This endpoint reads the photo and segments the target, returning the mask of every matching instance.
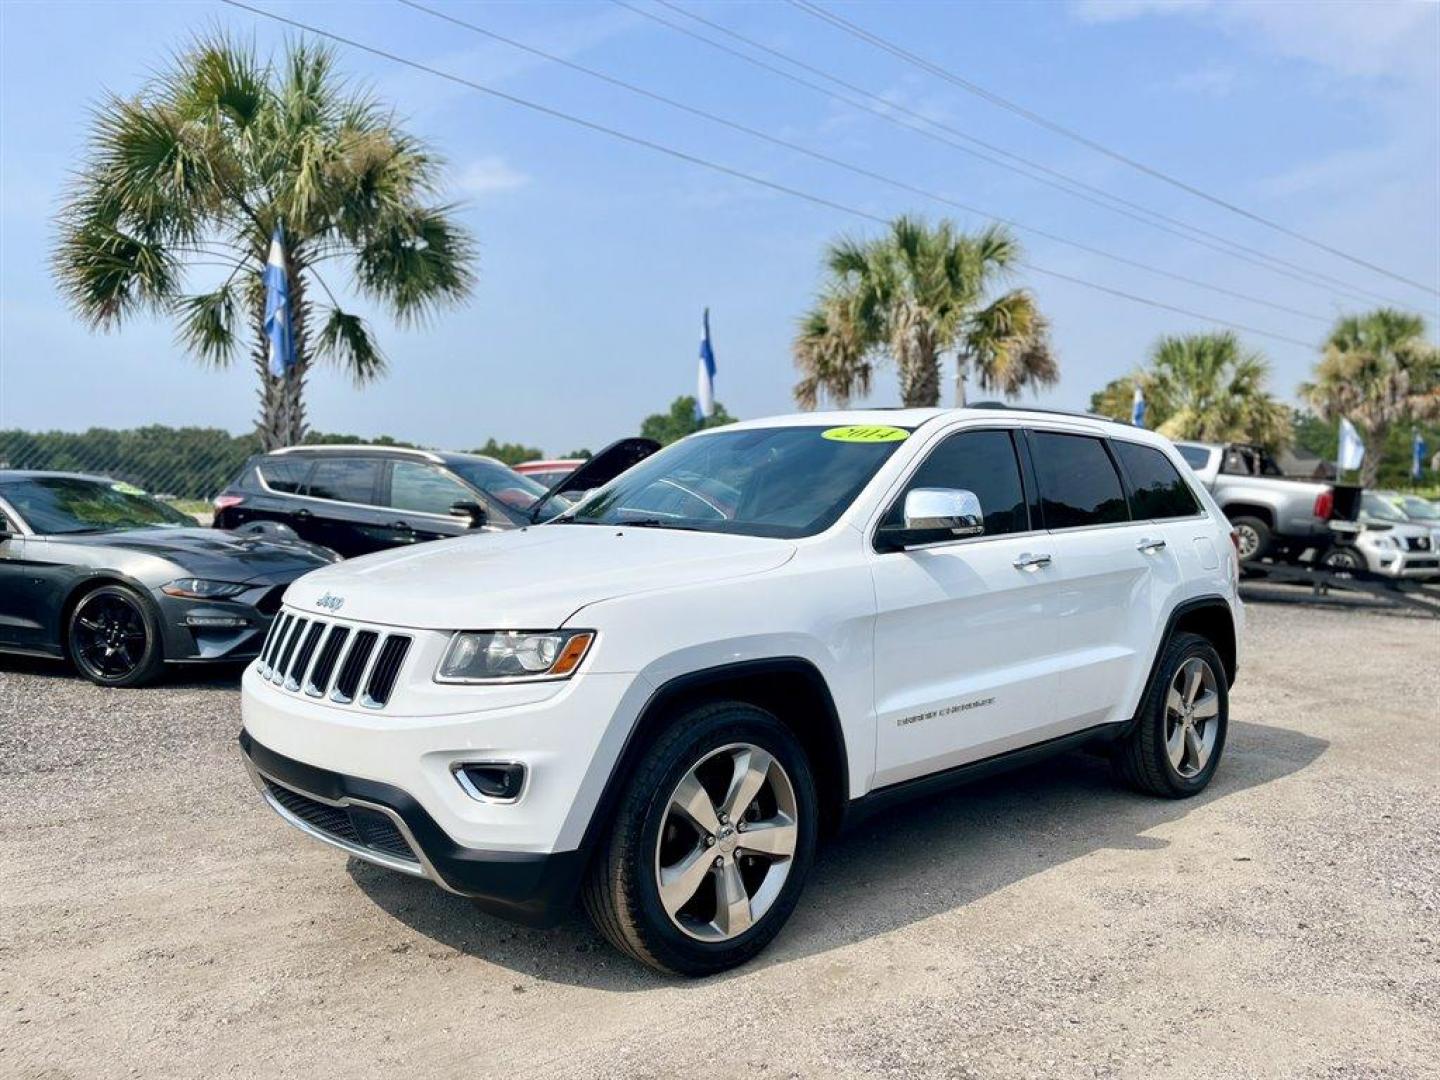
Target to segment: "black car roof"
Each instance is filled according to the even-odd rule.
[[[436,464],[447,464],[480,461],[504,464],[496,459],[484,455],[383,445],[359,444],[317,444],[282,448],[263,455],[269,457],[282,457],[310,458],[348,454],[360,454],[409,460],[421,460]]]

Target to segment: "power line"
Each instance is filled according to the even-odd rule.
[[[996,214],[777,136],[683,102],[508,37],[497,32],[435,9],[415,0],[396,0],[403,5],[580,73],[730,129],[853,173],[1078,250],[1228,297],[1263,306],[1285,313],[1327,324],[1332,321],[1330,317],[1291,307],[1178,273],[1080,242],[1038,227]]]
[[[1417,281],[1316,239],[1211,193],[1114,149],[962,77],[808,0],[788,0],[792,6],[900,58],[1032,123],[1187,193],[1312,247],[1389,278],[1440,297],[1440,289]]]
[[[889,220],[879,215],[737,169],[604,124],[520,97],[290,17],[258,8],[239,0],[220,0],[227,5],[466,87],[486,95],[588,130],[607,135],[670,157],[878,224],[888,226]],[[1179,313],[1215,324],[1263,336],[1309,349],[1314,343],[1123,292],[1022,261],[1016,265],[1085,287],[1160,309]]]
[[[1368,298],[1403,307],[1405,302],[1274,256],[1111,193],[1038,162],[1034,162],[911,109],[666,0],[655,1],[674,12],[877,103],[877,107],[850,98],[724,44],[624,0],[610,0],[614,4],[743,61],[831,99],[868,112],[893,125],[914,132],[959,151],[1168,234],[1310,286],[1338,291],[1354,299]],[[1011,164],[936,133],[942,131],[1020,164]],[[897,118],[895,112],[914,119],[918,124]],[[1046,174],[1037,176],[1027,168]]]

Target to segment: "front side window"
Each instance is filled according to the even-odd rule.
[[[502,463],[481,457],[467,458],[449,458],[449,467],[460,477],[495,501],[517,522],[528,521],[527,516],[548,489],[532,478],[519,474]]]
[[[437,515],[449,515],[454,504],[458,502],[475,502],[476,498],[473,492],[441,469],[431,465],[407,461],[395,461],[392,466],[389,506],[400,510]]]
[[[883,519],[882,527],[903,527],[904,496],[916,488],[944,488],[969,490],[977,496],[984,514],[984,536],[1027,531],[1029,523],[1020,471],[1011,435],[1007,430],[963,432],[947,437],[929,456],[907,484],[905,490]]]
[[[196,520],[126,484],[69,477],[31,477],[0,483],[0,494],[30,526],[35,532],[44,535],[91,533],[154,527],[196,527]]]
[[[558,518],[554,524],[601,524],[711,531],[780,538],[797,538],[816,534],[835,522],[910,432],[906,429],[876,426],[835,428],[787,426],[713,432],[689,437],[644,460]]]
[[[1131,485],[1130,495],[1132,516],[1138,519],[1158,519],[1194,516],[1200,512],[1193,494],[1169,459],[1157,448],[1116,440],[1112,444]]]
[[[1124,522],[1130,519],[1121,480],[1102,441],[1094,437],[1046,432],[1032,432],[1030,439],[1046,528],[1052,530]]]
[[[380,463],[374,459],[343,457],[318,459],[303,493],[313,498],[369,505],[374,504]]]

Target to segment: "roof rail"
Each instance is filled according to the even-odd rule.
[[[965,404],[964,408],[1003,411],[1027,412],[1117,423],[1124,422],[1097,413],[1018,405],[993,400]]]
[[[445,459],[438,453],[418,448],[382,445],[360,444],[306,444],[281,448],[268,452],[274,454],[322,454],[334,452],[353,452],[362,451],[367,453],[390,454],[418,457],[434,463],[443,464]]]

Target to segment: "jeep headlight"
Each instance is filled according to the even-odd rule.
[[[475,682],[543,680],[568,678],[579,666],[595,637],[594,631],[584,630],[559,630],[555,631],[462,631],[453,637],[435,675],[436,680],[442,682]]]

